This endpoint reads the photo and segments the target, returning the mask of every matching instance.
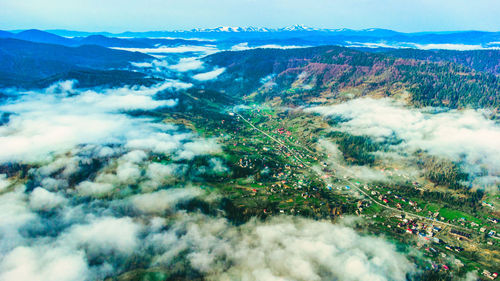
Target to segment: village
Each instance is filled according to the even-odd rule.
[[[320,152],[312,153],[315,148],[303,146],[290,130],[276,122],[265,120],[274,118],[271,112],[262,112],[258,108],[240,113],[230,112],[228,115],[245,126],[238,127],[238,135],[232,135],[228,141],[231,147],[240,148],[241,152],[237,164],[239,168],[254,171],[249,191],[249,196],[256,198],[262,196],[278,203],[276,210],[268,209],[261,210],[268,215],[274,212],[281,214],[304,215],[319,218],[329,218],[333,220],[349,215],[355,215],[370,220],[376,229],[382,229],[391,235],[407,237],[402,239],[423,250],[432,261],[431,265],[433,269],[442,271],[457,270],[465,266],[472,266],[467,256],[482,249],[498,251],[500,246],[498,232],[498,217],[487,217],[483,220],[470,219],[446,208],[437,208],[418,198],[409,197],[386,186],[363,183],[359,180],[344,176],[337,178],[335,168],[329,166],[327,162],[321,162],[327,156]],[[477,265],[484,277],[490,280],[496,279],[498,275],[494,268]],[[422,188],[422,184],[412,180],[411,185],[417,190]],[[398,170],[382,169],[384,173],[398,174]],[[273,159],[274,163],[262,164],[265,159]],[[482,206],[486,208],[492,208],[483,201]],[[365,199],[355,199],[366,194]],[[255,157],[255,153],[259,153],[259,157]]]
[[[219,178],[220,183],[214,183],[229,198],[244,217],[254,216],[264,218],[274,215],[292,215],[324,220],[336,221],[353,216],[361,218],[364,223],[357,229],[363,232],[386,235],[401,244],[419,249],[425,258],[423,266],[436,271],[454,273],[473,270],[482,273],[481,278],[488,280],[496,280],[500,261],[500,249],[498,217],[495,212],[495,205],[488,199],[476,203],[473,199],[449,197],[445,200],[460,200],[445,204],[439,193],[429,191],[428,182],[424,179],[411,177],[395,166],[378,166],[373,168],[390,179],[396,179],[395,183],[370,182],[344,172],[349,170],[349,166],[344,166],[329,158],[329,153],[318,149],[317,140],[328,135],[322,133],[327,126],[320,120],[311,121],[311,117],[294,111],[277,109],[271,107],[251,105],[226,109],[223,115],[207,119],[194,115],[184,119],[177,115],[176,120],[192,120],[197,128],[204,128],[202,132],[210,132],[210,136],[217,137],[224,145],[224,159],[231,172],[230,178]],[[473,209],[469,205],[474,203],[481,216],[473,216],[468,213]]]

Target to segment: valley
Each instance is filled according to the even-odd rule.
[[[261,280],[266,279],[307,280],[495,280],[500,267],[500,157],[500,79],[498,75],[500,52],[496,49],[458,51],[441,50],[346,47],[350,35],[370,43],[371,36],[426,43],[430,35],[403,35],[383,30],[345,31],[310,30],[299,25],[289,30],[222,29],[191,31],[200,38],[118,38],[97,34],[68,38],[33,30],[0,35],[0,86],[0,231],[0,279],[13,280],[20,274],[35,278],[40,268],[46,276],[53,276],[53,269],[69,261],[72,267],[62,280]],[[458,34],[435,35],[449,40]],[[496,33],[488,34],[482,37],[493,40]],[[341,41],[343,46],[326,45]]]

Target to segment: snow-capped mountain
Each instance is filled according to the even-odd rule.
[[[253,26],[247,27],[239,27],[223,26],[219,26],[221,27],[209,28],[200,28],[192,29],[191,32],[267,32],[272,30],[267,28],[251,27]]]
[[[324,29],[315,28],[297,24],[282,28],[275,28],[255,27],[251,26],[247,27],[239,27],[223,26],[212,28],[198,28],[190,30],[192,32],[270,32],[293,31],[319,31]]]
[[[330,32],[353,35],[367,34],[376,35],[382,34],[387,35],[393,34],[398,32],[383,29],[375,28],[356,30],[345,28],[334,29],[320,28],[311,27],[300,24],[295,24],[297,25],[293,25],[281,28],[275,28],[255,27],[251,26],[247,27],[243,27],[221,26],[213,28],[198,28],[187,31],[187,32],[224,32],[228,33],[241,32],[310,32],[314,31],[319,32]],[[176,32],[186,32],[186,31],[180,30]]]
[[[317,31],[322,30],[318,28],[314,28],[303,25],[297,24],[295,25],[294,25],[283,28],[278,29],[278,31]]]

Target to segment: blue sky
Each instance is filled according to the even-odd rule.
[[[406,32],[423,31],[468,30],[477,30],[500,31],[500,0],[312,0],[78,0],[0,0],[0,29],[4,30],[33,28],[46,29],[62,28],[75,30],[119,32],[129,30],[134,31],[188,29],[198,27],[214,27],[223,25],[236,26],[281,27],[296,24],[302,24],[315,27],[363,29],[372,27],[385,28]]]

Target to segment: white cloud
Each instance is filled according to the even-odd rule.
[[[152,163],[147,166],[146,174],[151,180],[150,184],[154,183],[154,188],[164,183],[169,182],[176,177],[180,169],[179,165],[175,164],[170,164],[166,165],[158,163]]]
[[[67,201],[65,197],[60,194],[54,193],[46,190],[45,188],[37,187],[31,192],[29,200],[30,207],[35,210],[50,210],[54,208],[62,206]]]
[[[454,50],[464,51],[473,50],[480,50],[491,49],[489,50],[496,49],[500,49],[499,47],[483,47],[482,45],[478,45],[456,44],[449,44],[451,43],[443,44],[413,44],[413,43],[409,45],[411,45],[419,49],[429,50],[433,49]]]
[[[347,47],[358,47],[377,48],[398,48],[399,46],[389,44],[386,42],[351,42],[347,41]]]
[[[4,235],[10,231],[17,231],[18,227],[19,227],[32,220],[36,218],[36,215],[29,210],[27,202],[27,197],[22,187],[15,190],[1,195],[0,196],[0,228],[4,231]]]
[[[153,54],[170,53],[174,54],[179,53],[186,53],[190,52],[206,54],[212,54],[219,51],[215,45],[201,45],[203,46],[195,45],[184,45],[180,46],[170,47],[164,46],[160,46],[156,48],[129,48],[115,47],[112,49],[116,49],[134,52],[140,52],[148,54]]]
[[[0,195],[0,253],[1,253],[6,253],[25,240],[20,231],[23,226],[29,223],[37,222],[38,216],[29,209],[27,200],[27,196],[24,192],[24,187],[18,187],[13,191]],[[0,263],[1,261],[2,255],[0,254]]]
[[[121,159],[127,162],[135,163],[137,164],[142,162],[147,158],[147,154],[144,151],[140,150],[133,150],[120,157]]]
[[[221,74],[225,71],[225,68],[217,68],[213,70],[208,72],[202,73],[197,74],[193,76],[193,79],[200,81],[206,81],[215,79]]]
[[[350,228],[324,222],[286,217],[274,218],[266,222],[251,221],[239,227],[232,226],[222,219],[209,219],[202,217],[194,218],[193,216],[177,222],[169,232],[152,235],[148,241],[165,252],[157,259],[157,263],[167,263],[180,252],[187,251],[191,266],[207,275],[208,279],[221,280],[383,280],[406,280],[406,274],[413,272],[414,267],[404,256],[396,251],[394,246],[379,238],[359,235]]]
[[[410,42],[393,42],[381,41],[379,42],[346,42],[348,47],[356,47],[379,48],[411,48],[427,50],[439,49],[446,50],[456,50],[460,51],[477,50],[491,50],[500,49],[499,47],[487,47],[478,44],[474,45],[468,44],[455,44],[451,43],[433,44],[421,44]],[[485,45],[489,46],[491,43]]]
[[[190,58],[181,58],[177,64],[169,66],[170,69],[181,72],[191,71],[201,69],[203,66],[203,62],[198,59],[200,58],[196,57],[192,57]]]
[[[178,158],[182,159],[186,159],[190,160],[199,155],[214,154],[219,153],[222,151],[220,146],[215,139],[198,139],[191,142],[188,142],[183,145],[183,148],[178,155]]]
[[[195,188],[170,188],[172,189],[162,190],[156,192],[143,194],[132,196],[130,200],[135,207],[140,211],[146,213],[161,213],[167,210],[173,209],[178,203],[184,202],[194,198],[202,194],[202,190]]]
[[[10,182],[7,178],[7,175],[5,174],[0,174],[0,192],[4,191],[11,183]]]
[[[187,171],[195,156],[219,154],[222,150],[216,139],[205,139],[192,132],[181,131],[178,127],[155,120],[129,116],[122,111],[137,109],[147,110],[170,105],[167,101],[155,100],[156,92],[169,87],[188,87],[172,81],[170,86],[161,85],[146,87],[110,89],[99,91],[84,91],[73,89],[70,83],[61,83],[42,92],[25,92],[21,98],[1,107],[14,113],[8,123],[0,127],[0,145],[10,143],[9,151],[0,150],[0,162],[9,159],[24,162],[34,161],[29,172],[34,186],[39,186],[31,192],[0,174],[0,187],[4,186],[0,201],[0,280],[102,280],[126,272],[131,257],[153,262],[152,266],[180,261],[186,268],[192,267],[209,279],[222,280],[238,279],[247,280],[280,279],[312,280],[327,279],[358,280],[404,280],[405,274],[413,271],[413,266],[388,243],[381,239],[356,234],[352,229],[326,222],[289,218],[276,218],[266,222],[253,221],[237,226],[221,218],[180,209],[179,205],[195,198],[213,200],[212,193],[200,188],[175,182],[188,176]],[[195,173],[225,173],[227,169],[219,158],[209,158]],[[168,158],[168,164],[154,162]],[[166,185],[174,185],[166,189],[157,190]],[[16,145],[15,140],[26,141]],[[50,209],[51,213],[39,212]]]
[[[93,220],[87,224],[73,225],[68,232],[63,235],[62,242],[66,245],[76,245],[85,248],[88,253],[92,255],[104,255],[113,253],[130,254],[138,247],[139,241],[137,237],[142,227],[140,224],[136,223],[129,217],[118,218],[112,217],[101,217]]]
[[[87,181],[83,181],[76,186],[77,191],[82,195],[87,196],[98,195],[102,195],[107,194],[114,190],[116,188],[110,183],[103,183]]]
[[[287,49],[306,48],[310,46],[306,46],[286,45],[281,45],[273,44],[259,45],[250,47],[247,42],[243,43],[240,43],[231,47],[230,51],[241,51],[260,48],[261,49]]]
[[[32,248],[26,247],[18,247],[6,255],[6,256],[0,264],[0,280],[9,281],[18,281],[22,280],[39,281],[50,281],[54,280],[67,281],[82,281],[87,280],[87,274],[88,268],[84,254],[80,251],[69,251],[63,248],[39,247]]]
[[[332,106],[323,106],[306,109],[306,111],[319,113],[326,116],[340,115],[349,120],[341,124],[341,129],[356,135],[366,135],[371,136],[378,140],[382,141],[394,134],[404,142],[396,147],[413,151],[419,149],[423,149],[434,155],[447,157],[455,161],[465,161],[466,169],[471,173],[477,172],[484,166],[489,172],[489,176],[497,177],[494,182],[489,181],[489,185],[493,185],[500,183],[500,146],[498,142],[500,138],[500,126],[493,121],[485,118],[485,112],[472,110],[452,110],[435,113],[433,109],[411,109],[389,99],[378,99],[363,98]]]
[[[138,136],[135,138],[130,138],[126,145],[127,148],[136,149],[149,150],[156,153],[161,153],[168,154],[173,153],[178,154],[176,158],[185,159],[191,159],[196,156],[200,155],[213,154],[219,153],[221,150],[220,146],[215,139],[202,139],[190,133],[175,133],[171,134],[169,133],[160,132],[156,133],[152,133],[142,136]]]
[[[30,92],[22,93],[20,98],[7,104],[0,106],[0,111],[12,112],[10,120],[6,125],[0,127],[0,146],[4,149],[0,150],[0,162],[9,161],[39,161],[48,157],[50,153],[66,151],[78,144],[123,142],[135,135],[149,131],[158,130],[145,123],[149,120],[130,117],[120,112],[130,110],[148,110],[160,107],[170,107],[176,104],[176,100],[155,100],[154,95],[158,92],[168,88],[185,88],[191,85],[173,81],[169,81],[152,87],[127,87],[115,89],[109,89],[99,92],[88,90],[82,92],[66,87],[62,93],[53,92],[55,88],[50,88],[44,92]]]
[[[143,68],[157,68],[159,69],[163,68],[168,67],[168,62],[164,60],[154,60],[150,62],[132,62],[131,65],[136,67]]]

